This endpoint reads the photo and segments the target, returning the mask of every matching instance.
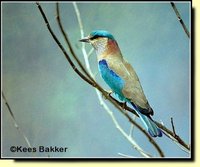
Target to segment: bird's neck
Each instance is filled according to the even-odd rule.
[[[98,45],[97,47],[97,45],[95,46],[94,47],[96,51],[97,57],[98,55],[98,60],[109,58],[121,58],[122,56],[121,57],[121,52],[119,47],[116,41],[115,40],[107,39],[103,41],[103,39]]]

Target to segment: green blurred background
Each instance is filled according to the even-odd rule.
[[[19,126],[26,135],[33,147],[44,146],[52,146],[69,147],[66,153],[49,153],[49,157],[121,157],[118,153],[130,155],[137,157],[141,156],[120,133],[116,128],[108,115],[100,105],[94,89],[77,76],[68,63],[50,34],[35,3],[2,3],[2,89],[14,113]],[[124,56],[134,67],[139,77],[145,93],[151,105],[155,112],[154,119],[162,122],[171,130],[170,118],[173,117],[176,131],[187,143],[191,142],[190,125],[191,121],[190,100],[190,68],[191,64],[190,42],[179,23],[170,3],[155,3],[151,2],[135,3],[87,2],[89,3],[77,3],[80,11],[86,36],[93,30],[102,29],[110,31],[118,42]],[[2,157],[47,157],[47,153],[14,153],[10,151],[10,146],[27,146],[22,136],[16,129],[5,105],[2,100]],[[84,62],[81,51],[80,32],[73,6],[71,2],[60,4],[61,18],[67,33],[79,58]],[[183,151],[165,136],[155,139],[165,153],[166,157],[190,157]],[[64,46],[66,46],[57,25],[55,3],[41,3],[54,31]],[[156,151],[144,136],[134,128],[133,136],[142,148],[153,155],[158,156]],[[176,3],[178,10],[190,32],[190,3]],[[111,108],[120,124],[129,133],[130,125],[125,117],[106,101]],[[95,52],[90,58],[93,73],[97,73],[97,80],[105,89],[110,90],[100,77],[98,72]],[[91,50],[91,46],[87,45],[87,50]],[[142,125],[141,120],[136,121]]]

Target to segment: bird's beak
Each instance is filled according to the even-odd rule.
[[[85,37],[79,40],[81,42],[85,42],[89,43],[90,39],[89,37]]]

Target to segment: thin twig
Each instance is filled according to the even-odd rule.
[[[174,123],[173,122],[173,118],[171,116],[171,121],[172,129],[175,137],[176,135],[177,137],[175,130]]]
[[[32,147],[27,137],[23,131],[22,131],[17,122],[14,115],[13,111],[12,111],[10,106],[3,92],[2,91],[2,96],[5,102],[5,104],[7,107],[12,119],[14,123],[14,125],[18,131],[23,137],[28,147],[32,148]]]
[[[88,58],[90,58],[90,57],[94,51],[94,48],[91,48],[87,55],[88,55]]]
[[[190,146],[185,143],[178,135],[174,136],[174,132],[173,132],[168,129],[162,124],[156,121],[154,121],[159,128],[162,129],[163,133],[165,133],[165,135],[171,139],[171,140],[175,142],[175,144],[176,144],[183,150],[188,153],[190,153]]]
[[[136,157],[135,157],[121,153],[119,153],[117,154],[125,158],[138,158]]]
[[[170,2],[171,5],[177,17],[185,32],[188,37],[189,38],[190,38],[190,34],[185,24],[182,19],[180,14],[176,7],[176,5],[172,2]]]
[[[76,61],[80,67],[81,69],[84,73],[89,79],[89,80],[93,81],[93,80],[84,67],[80,61],[77,57],[73,49],[69,39],[66,33],[65,32],[61,22],[60,15],[57,14],[60,13],[59,10],[59,5],[57,1],[56,5],[57,19],[57,21],[59,25],[59,27],[61,31],[63,36],[64,36],[65,42],[66,42],[73,57]]]
[[[55,35],[51,28],[47,18],[42,8],[38,2],[36,2],[36,3],[41,14],[50,33],[57,44],[58,45],[65,56],[72,68],[80,77],[88,83],[93,86],[95,86],[93,82],[90,80],[77,69],[75,65],[72,61],[62,45],[58,39]]]
[[[129,131],[129,136],[132,136],[133,135],[134,125],[132,123]],[[136,118],[135,114],[133,120],[137,119]]]

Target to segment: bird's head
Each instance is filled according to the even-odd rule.
[[[94,30],[96,31],[92,31],[87,37],[83,37],[85,38],[78,40],[81,42],[86,42],[91,44],[95,49],[98,55],[99,54],[100,54],[107,50],[112,49],[113,47],[113,45],[117,45],[117,44],[113,35],[107,31],[103,30]]]

